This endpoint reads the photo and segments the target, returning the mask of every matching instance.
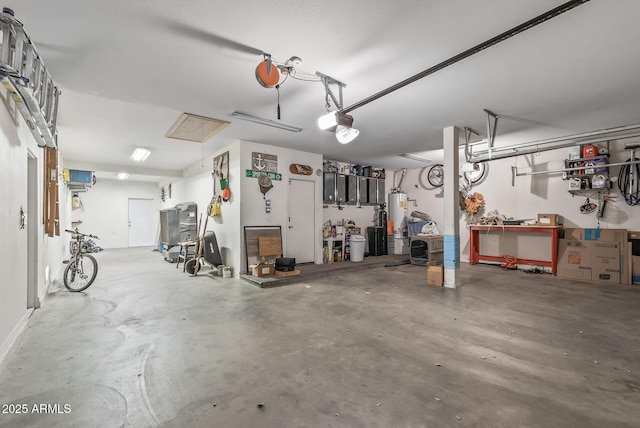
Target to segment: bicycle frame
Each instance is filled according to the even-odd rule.
[[[64,231],[72,234],[72,238],[70,242],[70,258],[64,262],[68,264],[63,275],[66,288],[70,291],[81,291],[89,287],[95,279],[98,268],[97,263],[94,257],[88,254],[85,244],[85,238],[92,238],[99,239],[97,236],[80,233],[77,229]]]

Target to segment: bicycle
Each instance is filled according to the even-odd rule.
[[[63,278],[65,287],[72,292],[79,292],[88,288],[94,281],[97,275],[98,269],[98,265],[96,259],[88,253],[93,251],[93,245],[87,245],[87,238],[100,239],[93,235],[80,233],[77,228],[74,230],[66,230],[64,231],[72,234],[72,239],[70,242],[70,259],[65,261],[67,265],[64,271]]]

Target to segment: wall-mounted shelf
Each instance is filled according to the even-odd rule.
[[[609,188],[602,188],[598,189],[579,189],[569,190],[568,192],[574,196],[579,195],[586,195],[584,194],[591,195],[596,194],[600,195],[601,194],[609,194]]]

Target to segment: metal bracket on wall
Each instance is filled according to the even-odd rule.
[[[497,147],[487,142],[489,146],[485,149],[474,150],[475,143],[471,143],[466,137],[465,142],[465,157],[468,162],[483,162],[501,159],[505,159],[523,155],[533,154],[563,148],[588,144],[594,144],[601,143],[613,140],[622,140],[632,138],[640,137],[640,124],[633,124],[624,126],[616,127],[546,139],[533,141],[507,146]],[[488,118],[493,114],[496,118],[504,118],[528,122],[540,125],[540,122],[529,121],[525,119],[514,118],[509,116],[497,115],[488,111]]]

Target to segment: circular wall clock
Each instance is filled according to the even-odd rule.
[[[431,167],[428,172],[427,178],[430,185],[437,188],[443,186],[444,182],[444,170],[442,164],[436,164]]]

